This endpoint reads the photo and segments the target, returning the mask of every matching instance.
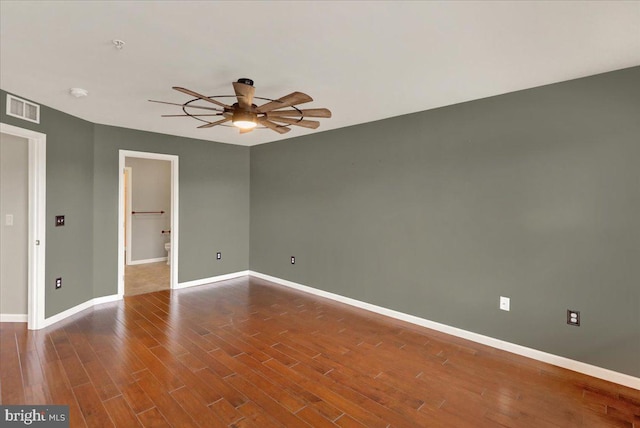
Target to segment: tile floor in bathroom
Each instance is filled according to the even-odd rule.
[[[170,266],[163,262],[156,263],[151,263],[125,266],[125,295],[128,296],[170,289]]]

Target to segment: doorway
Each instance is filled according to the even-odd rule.
[[[3,320],[10,321],[27,322],[28,276],[28,139],[8,134],[0,133],[0,140],[0,299],[0,310]]]
[[[118,272],[118,295],[123,296],[176,288],[178,274],[178,156],[163,154],[120,150],[119,175]]]
[[[0,122],[0,133],[27,140],[28,147],[27,176],[27,200],[26,215],[27,231],[26,235],[27,269],[26,275],[27,279],[26,314],[12,314],[17,317],[1,317],[0,321],[27,322],[30,331],[45,327],[45,234],[46,206],[46,134],[21,128]],[[5,225],[11,221],[16,222],[17,218],[6,218],[6,212],[1,224]]]

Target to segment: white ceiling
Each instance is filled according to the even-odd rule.
[[[96,123],[249,146],[357,124],[628,67],[640,65],[640,1],[453,2],[449,1],[290,1],[235,2],[201,1],[53,1],[0,1],[0,88]],[[161,118],[160,114],[179,114],[180,107],[148,103],[148,98],[183,103],[191,98],[170,88],[179,85],[208,95],[233,94],[231,82],[245,76],[255,80],[256,96],[277,98],[297,90],[307,93],[315,99],[301,108],[327,107],[334,113],[332,119],[320,119],[321,127],[314,131],[296,127],[284,136],[263,128],[242,136],[231,127],[195,128],[202,123],[190,118]],[[68,94],[71,87],[87,88],[90,97],[77,100]],[[125,49],[116,50],[111,39],[125,40]]]

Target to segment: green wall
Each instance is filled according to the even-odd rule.
[[[180,203],[180,242],[179,283],[248,269],[249,246],[249,148],[95,124],[41,105],[41,123],[37,124],[6,116],[6,92],[0,91],[0,122],[47,134],[47,210],[47,219],[45,316],[49,317],[96,297],[117,294],[118,155],[120,149],[179,155]],[[66,222],[64,227],[54,227],[54,217],[64,213]],[[63,288],[55,290],[54,279],[63,276]],[[223,251],[223,260],[215,261],[215,251]]]
[[[117,242],[119,149],[179,155],[179,282],[201,279],[248,269],[249,239],[249,148],[102,125],[95,125],[94,182],[94,266],[93,283],[95,296],[114,294],[114,283],[117,288]],[[215,261],[216,251],[222,251],[222,261]]]
[[[93,248],[93,124],[45,106],[41,106],[40,114],[41,120],[39,124],[11,117],[6,115],[6,92],[0,90],[0,122],[47,134],[46,173],[46,221],[45,316],[49,317],[93,298],[92,282]],[[65,215],[65,227],[54,227],[56,215]],[[54,290],[55,277],[63,277],[63,288]],[[13,94],[21,98],[19,94]]]
[[[43,106],[41,125],[5,116],[6,93],[0,91],[0,121],[47,134],[47,206],[46,317],[51,316],[96,297],[117,293],[118,149],[174,154],[180,157],[180,283],[248,269],[279,277],[464,329],[640,377],[640,139],[640,66],[614,72],[375,122],[249,148],[94,124]],[[570,327],[564,323],[567,309],[581,310],[582,327]],[[497,310],[499,295],[511,297],[511,313]],[[56,214],[66,214],[65,228],[52,227]],[[64,277],[64,288],[55,292],[53,282],[56,276]],[[223,251],[223,261],[214,261],[215,251]],[[296,266],[289,263],[291,254],[297,257]]]
[[[251,148],[251,270],[256,271],[507,341],[640,377],[640,150],[640,67],[614,72],[361,125],[258,146]],[[581,310],[581,327],[566,325],[566,309]],[[511,297],[511,312],[497,309],[500,295]],[[295,266],[289,263],[292,255],[297,257]]]

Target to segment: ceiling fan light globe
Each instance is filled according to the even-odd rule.
[[[252,129],[256,127],[257,123],[253,121],[249,120],[237,120],[232,122],[234,126],[235,126],[241,129]]]
[[[256,115],[253,113],[241,110],[236,110],[233,115],[232,120],[233,125],[241,129],[251,129],[257,126]]]

